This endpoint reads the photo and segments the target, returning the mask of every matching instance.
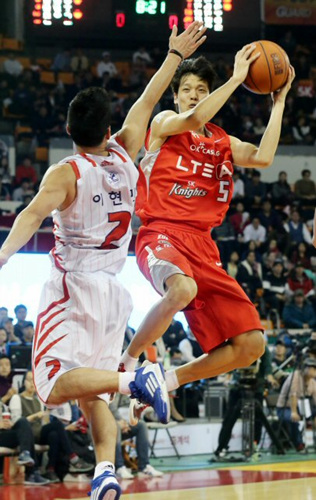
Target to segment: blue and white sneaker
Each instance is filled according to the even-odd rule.
[[[136,370],[135,380],[129,384],[131,391],[131,400],[135,399],[135,405],[130,404],[136,408],[139,403],[152,406],[157,415],[160,422],[164,424],[168,423],[170,418],[170,409],[169,398],[165,379],[164,370],[161,364],[157,363],[147,365]],[[131,420],[131,425],[133,425]]]
[[[91,500],[119,500],[121,493],[121,488],[114,473],[110,471],[106,470],[99,476],[92,480],[91,485],[91,491],[90,496]]]

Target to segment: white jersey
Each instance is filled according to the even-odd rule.
[[[112,274],[119,273],[125,262],[132,233],[131,226],[131,219],[134,209],[138,172],[133,162],[113,135],[108,142],[107,150],[110,156],[101,156],[77,153],[62,160],[59,164],[67,163],[72,165],[77,178],[77,195],[73,203],[63,211],[55,210],[53,214],[55,241],[55,248],[50,252],[56,267],[64,271],[94,272],[104,270]]]

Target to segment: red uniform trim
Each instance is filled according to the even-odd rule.
[[[61,313],[66,309],[64,308],[62,309],[57,311],[50,315],[42,324],[40,328],[39,334],[41,334],[45,328],[47,324],[52,319],[56,316]],[[38,345],[37,345],[34,343],[35,350],[36,349],[41,345],[42,341],[42,339],[40,339]]]
[[[52,342],[41,351],[35,359],[35,366],[36,368],[41,359],[50,349],[67,335],[66,333],[65,335],[63,335],[54,341]]]
[[[115,139],[118,144],[126,151],[127,151],[126,148],[125,144],[124,143],[120,137],[121,136],[116,135],[118,136],[115,136]]]
[[[81,153],[79,154],[94,166],[92,167],[97,167],[97,163],[92,159],[88,157],[85,153]]]
[[[64,319],[54,325],[45,332],[39,340],[38,343],[37,348],[39,348],[52,331],[56,328],[62,323],[64,322]]]
[[[61,257],[57,255],[56,254],[56,247],[54,247],[51,252],[52,255],[54,259],[55,266],[62,271],[66,272],[65,271],[65,270],[58,261],[58,259],[61,259]]]
[[[78,181],[81,177],[80,173],[77,163],[73,160],[71,160],[67,162],[72,166],[72,167]]]
[[[128,162],[127,161],[127,159],[120,153],[114,149],[108,149],[108,153],[109,152],[116,154],[123,162],[124,163]]]

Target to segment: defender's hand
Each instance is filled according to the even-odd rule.
[[[174,25],[172,29],[171,35],[169,39],[169,49],[174,49],[178,51],[182,54],[184,58],[188,58],[201,44],[205,42],[206,38],[204,34],[206,32],[207,28],[203,26],[202,22],[195,21],[190,24],[186,30],[179,35],[178,34],[178,28]]]
[[[254,44],[249,44],[244,46],[241,50],[236,53],[234,65],[233,76],[234,79],[241,83],[246,79],[249,69],[250,64],[256,60],[260,56],[260,52],[252,56],[252,54],[256,47]]]

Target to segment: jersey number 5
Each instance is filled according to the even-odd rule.
[[[112,242],[118,242],[126,233],[128,229],[131,218],[131,214],[125,210],[121,212],[108,213],[108,222],[117,222],[119,223],[106,237],[102,245],[97,248],[104,249],[114,249],[118,248],[119,244],[115,244]]]
[[[228,181],[222,181],[221,179],[219,187],[219,194],[222,195],[217,197],[217,201],[221,202],[226,203],[228,199],[229,193],[230,182]]]

